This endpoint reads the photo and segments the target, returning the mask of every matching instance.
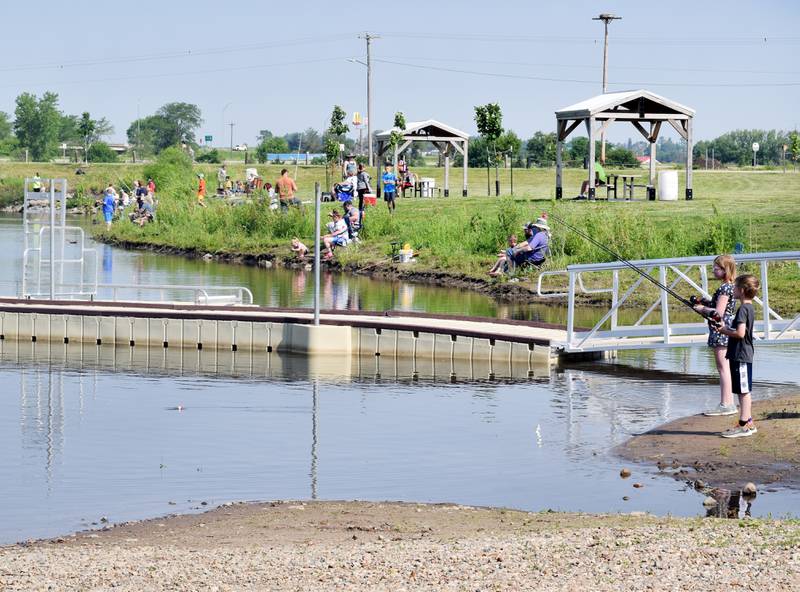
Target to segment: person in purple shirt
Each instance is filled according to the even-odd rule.
[[[540,267],[544,264],[548,251],[550,235],[550,229],[546,217],[542,216],[534,222],[525,225],[525,241],[508,251],[507,256],[507,260],[516,266],[529,265]]]

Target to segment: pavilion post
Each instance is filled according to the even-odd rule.
[[[379,198],[381,197],[382,179],[382,171],[381,163],[383,151],[383,142],[379,140],[377,147],[377,158],[375,159],[376,173],[375,183],[376,191],[376,197]]]
[[[562,131],[564,127],[564,121],[560,119],[557,123],[557,132],[556,155],[556,199],[560,199],[563,197],[562,182]]]
[[[595,199],[595,143],[594,137],[595,117],[589,117],[586,121],[589,139],[588,172],[588,199],[593,200]]]
[[[650,150],[649,151],[650,158],[649,165],[649,199],[655,199],[656,175],[656,139],[653,134],[655,126],[655,124],[651,122],[650,127],[649,146]]]
[[[687,145],[686,164],[686,181],[685,200],[693,200],[692,180],[693,154],[693,142],[692,119],[690,118],[686,120],[686,141]]]
[[[450,143],[443,143],[444,149],[444,197],[449,197],[449,178],[450,158],[449,154],[450,150]]]
[[[463,140],[463,185],[462,196],[467,198],[468,192],[468,140]]]

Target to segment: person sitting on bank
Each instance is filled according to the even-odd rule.
[[[606,185],[607,181],[607,175],[603,167],[599,162],[595,162],[594,169],[595,167],[595,188],[597,187]],[[580,194],[576,199],[585,199],[588,198],[586,194],[589,184],[588,180],[584,180],[582,183]]]
[[[489,270],[488,274],[494,276],[500,275],[506,267],[506,250],[499,252],[497,256],[498,258],[493,267]],[[517,244],[518,242],[516,234],[511,234],[507,239],[507,245],[509,249],[513,249]]]
[[[343,203],[344,214],[343,218],[348,230],[348,238],[351,240],[358,241],[358,233],[361,227],[361,212],[348,200]]]
[[[525,231],[525,241],[507,250],[506,257],[507,265],[505,271],[510,274],[517,268],[528,266],[539,268],[545,263],[550,237],[550,229],[545,216],[541,216],[534,222],[530,222],[523,227]]]
[[[308,252],[307,246],[300,241],[298,237],[294,237],[291,242],[291,251],[294,252],[299,260],[304,260]]]
[[[347,226],[338,210],[334,209],[329,215],[333,219],[327,225],[328,233],[322,237],[323,242],[325,249],[323,255],[323,260],[330,260],[333,256],[333,248],[336,246],[346,246],[349,242]]]

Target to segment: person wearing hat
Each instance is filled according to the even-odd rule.
[[[543,215],[534,222],[529,222],[525,228],[526,240],[510,250],[510,261],[517,266],[531,265],[537,268],[544,264],[549,245],[550,232],[550,228],[547,222],[546,215]]]
[[[347,226],[340,213],[336,208],[329,215],[332,221],[327,224],[328,233],[322,237],[325,249],[323,259],[328,261],[333,257],[333,246],[346,246],[349,242]]]
[[[198,173],[197,175],[199,182],[197,193],[197,198],[198,204],[202,207],[207,207],[204,201],[205,196],[206,192],[206,182],[203,173]]]

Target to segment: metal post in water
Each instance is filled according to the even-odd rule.
[[[315,232],[314,255],[314,325],[319,326],[320,308],[320,242],[321,238],[320,221],[321,195],[320,183],[315,181]]]
[[[55,300],[55,188],[52,178],[50,181],[50,300]]]

